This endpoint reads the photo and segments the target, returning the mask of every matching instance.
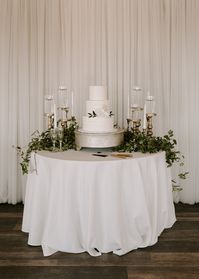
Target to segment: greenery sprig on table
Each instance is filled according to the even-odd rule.
[[[40,131],[35,131],[32,135],[31,141],[29,143],[27,147],[28,148],[22,149],[21,147],[17,147],[19,153],[21,158],[21,160],[20,164],[22,169],[22,173],[24,174],[28,174],[30,157],[31,157],[31,153],[43,150],[51,151],[53,150],[53,146],[51,137],[50,133],[50,129],[47,130],[41,133],[38,132]],[[75,129],[77,128],[77,124],[76,120],[73,116],[72,118],[68,123],[68,124],[67,128],[64,128],[64,135],[62,145],[62,150],[65,151],[69,149],[76,149],[75,140]],[[59,142],[57,140],[56,144],[57,148],[59,146]]]
[[[167,167],[171,167],[174,163],[178,162],[180,167],[184,166],[184,156],[179,152],[181,151],[176,150],[177,142],[175,138],[174,139],[174,134],[172,130],[169,130],[167,134],[162,137],[158,136],[157,137],[153,136],[147,136],[146,134],[142,133],[133,133],[133,132],[129,130],[124,133],[124,140],[122,144],[114,149],[115,151],[122,152],[133,152],[152,153],[156,153],[160,151],[165,151]],[[177,175],[181,179],[186,179],[188,174],[188,172],[182,172]],[[172,180],[173,184],[173,190],[181,190],[180,186],[178,185],[177,184],[175,180]]]

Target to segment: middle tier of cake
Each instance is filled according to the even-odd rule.
[[[88,132],[102,133],[105,132],[112,132],[115,130],[114,127],[114,121],[113,117],[93,117],[90,118],[86,116],[83,116],[83,121],[82,125],[83,131]]]

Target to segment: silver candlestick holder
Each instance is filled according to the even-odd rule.
[[[133,133],[139,133],[140,131],[140,129],[139,129],[141,125],[141,119],[134,120],[129,118],[127,118],[127,129],[128,131],[132,130]]]
[[[141,125],[141,120],[139,119],[137,120],[132,120],[132,128],[131,128],[134,134],[135,133],[136,134],[140,132],[139,128]]]
[[[44,114],[47,119],[47,123],[48,129],[49,129],[53,128],[53,124],[54,114],[44,113],[46,114]]]
[[[127,118],[127,129],[128,131],[131,130],[134,132],[132,133],[139,133],[140,131],[141,121],[140,117],[140,113],[143,109],[141,107],[135,106],[137,107],[133,106],[129,109],[131,109],[132,118]]]
[[[59,107],[58,110],[60,110],[62,115],[62,118],[60,120],[62,128],[67,128],[67,123],[69,119],[68,120],[68,116],[69,108],[67,107]]]
[[[148,136],[152,136],[153,134],[153,116],[156,116],[156,113],[148,113],[146,114],[147,124],[147,128],[145,132],[147,135]]]

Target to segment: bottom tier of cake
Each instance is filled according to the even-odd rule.
[[[90,118],[86,116],[83,116],[82,129],[83,131],[88,132],[94,132],[98,133],[107,132],[113,132],[114,130],[114,118],[112,117],[97,117],[93,118],[93,117]]]

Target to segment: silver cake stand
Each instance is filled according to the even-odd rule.
[[[81,129],[76,131],[75,132],[75,142],[78,150],[79,150],[84,147],[89,148],[106,148],[113,147],[117,146],[121,144],[123,140],[123,136],[124,130],[122,129],[115,129],[115,131],[111,132],[98,133],[88,132],[82,131]]]

